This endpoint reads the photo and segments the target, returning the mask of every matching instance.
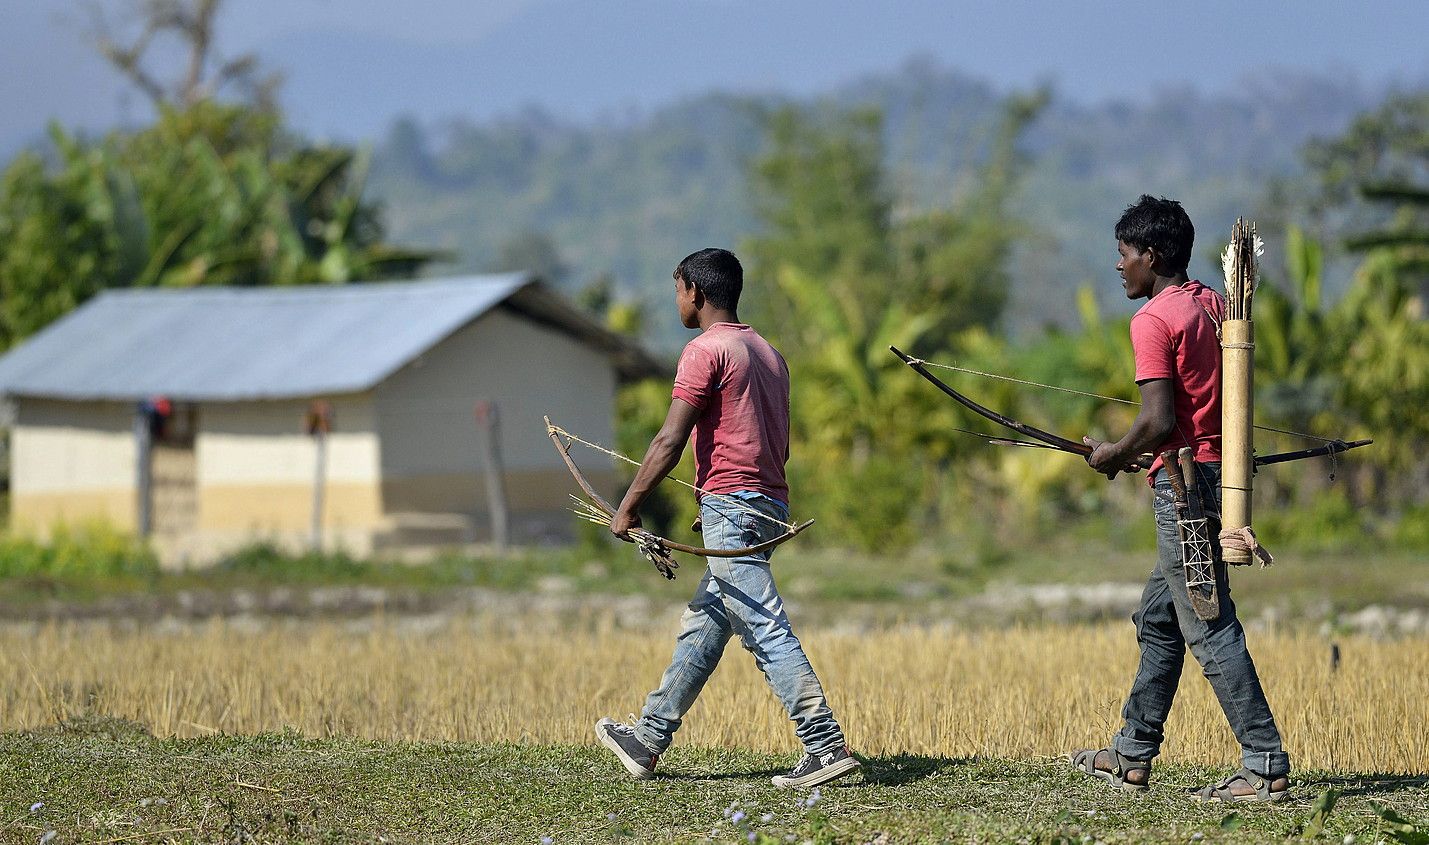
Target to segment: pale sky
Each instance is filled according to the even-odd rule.
[[[1418,88],[1429,80],[1429,1],[1311,0],[1249,3],[1215,0],[1169,4],[1107,0],[905,0],[898,2],[711,0],[404,0],[228,0],[218,40],[227,53],[255,49],[288,77],[284,99],[295,125],[312,133],[350,138],[375,136],[401,111],[431,120],[453,116],[481,119],[535,105],[569,121],[654,106],[708,91],[813,93],[863,75],[890,70],[915,54],[979,77],[1006,91],[1050,80],[1062,97],[1085,101],[1140,97],[1163,87],[1185,85],[1210,94],[1277,68],[1325,73],[1373,84],[1391,81]],[[38,135],[51,118],[71,127],[101,128],[145,115],[143,96],[125,88],[86,43],[81,0],[0,0],[0,156]],[[134,0],[102,0],[108,9],[120,10]]]

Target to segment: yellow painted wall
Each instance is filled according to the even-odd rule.
[[[318,444],[303,428],[309,400],[235,403],[205,403],[200,410],[196,448],[199,494],[198,530],[202,539],[192,554],[197,557],[215,547],[236,545],[256,537],[284,545],[301,546],[309,541]],[[379,448],[372,423],[370,394],[331,398],[334,430],[328,435],[324,494],[323,523],[325,546],[338,543],[357,554],[370,550],[370,535],[383,529],[378,476]]]
[[[70,403],[24,398],[16,403],[16,418],[11,437],[11,524],[16,529],[43,534],[56,524],[96,520],[108,522],[121,529],[133,530],[136,524],[136,473],[132,407],[124,403]]]

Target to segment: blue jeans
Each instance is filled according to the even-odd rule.
[[[1158,560],[1133,619],[1140,648],[1140,663],[1123,711],[1124,726],[1113,740],[1113,748],[1132,760],[1150,760],[1158,754],[1164,738],[1163,730],[1181,675],[1184,653],[1188,647],[1200,664],[1241,747],[1242,766],[1270,779],[1289,773],[1290,764],[1251,657],[1247,649],[1244,629],[1238,619],[1216,538],[1220,528],[1220,463],[1196,464],[1199,494],[1210,519],[1210,534],[1215,551],[1220,615],[1213,621],[1200,621],[1190,605],[1180,553],[1174,504],[1168,500],[1171,488],[1163,469],[1156,474],[1155,487],[1159,494],[1153,504],[1157,529]]]
[[[652,752],[663,753],[722,656],[729,638],[737,634],[789,715],[806,752],[821,754],[845,744],[843,734],[829,707],[817,676],[792,630],[773,579],[769,560],[771,551],[740,558],[708,558],[708,566],[683,616],[671,663],[662,676],[659,688],[649,694],[634,733]],[[781,526],[708,495],[701,504],[704,543],[707,548],[726,549],[755,545],[780,535]],[[787,507],[775,500],[755,492],[728,494],[745,505],[785,523],[788,519]]]

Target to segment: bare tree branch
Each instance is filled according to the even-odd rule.
[[[276,89],[281,80],[277,74],[261,76],[256,54],[246,53],[225,61],[218,60],[214,49],[216,21],[224,0],[130,0],[125,16],[139,24],[139,33],[131,39],[124,38],[105,12],[100,0],[89,0],[85,4],[90,20],[90,32],[101,55],[157,105],[191,106],[231,85],[239,88],[256,107],[266,109],[274,107]],[[166,85],[151,69],[153,62],[150,50],[160,36],[176,39],[185,49],[184,71],[172,84]]]

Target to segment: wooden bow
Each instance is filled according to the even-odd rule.
[[[1093,449],[1086,445],[1018,421],[983,406],[954,389],[926,369],[924,361],[907,355],[891,345],[889,349],[915,371],[946,394],[976,413],[996,423],[1041,442],[1022,441],[978,435],[1000,445],[1012,445],[1053,449],[1087,457]],[[1372,439],[1346,441],[1336,439],[1314,448],[1256,456],[1253,461],[1255,467],[1327,455],[1332,456],[1342,452],[1372,444]],[[1147,467],[1134,465],[1126,471],[1138,471]],[[954,429],[962,433],[977,434],[960,429]]]
[[[673,580],[678,563],[669,555],[672,550],[702,557],[731,558],[750,556],[772,549],[796,536],[814,523],[812,519],[798,524],[778,523],[787,529],[782,535],[752,546],[732,549],[713,549],[682,543],[662,537],[643,528],[631,529],[630,539],[667,579]],[[575,462],[569,451],[571,442],[588,443],[553,424],[549,417],[545,417],[547,432],[573,477],[586,496],[588,508],[595,521],[608,525],[617,510],[596,491]],[[761,518],[771,521],[776,521],[734,500],[729,500],[743,509],[756,513]],[[609,453],[635,464],[637,463],[614,452]]]

